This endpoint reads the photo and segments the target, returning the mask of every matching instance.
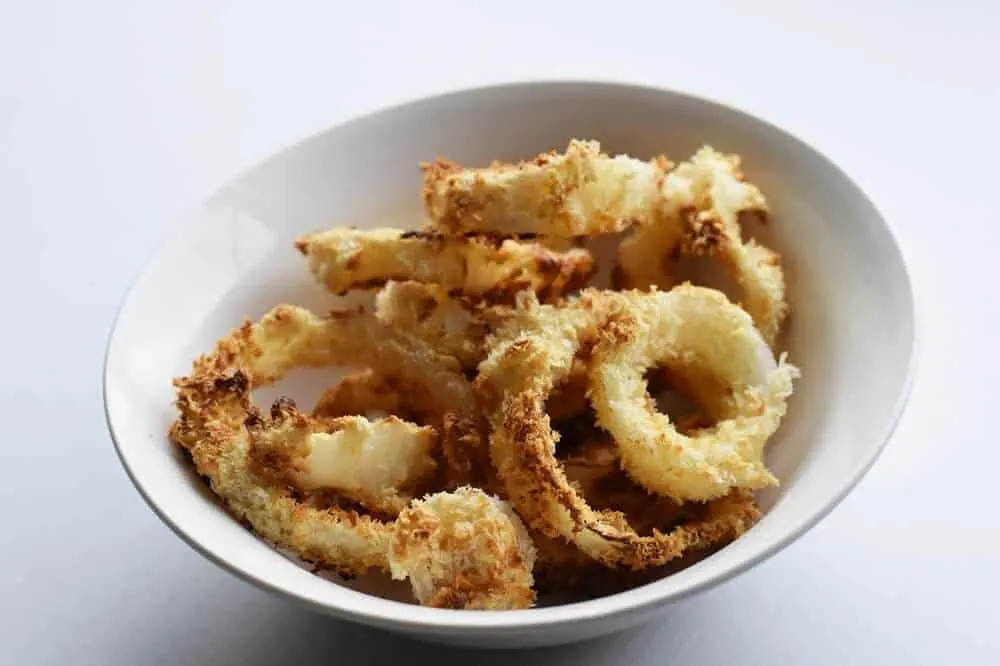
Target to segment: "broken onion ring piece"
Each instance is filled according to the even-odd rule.
[[[403,281],[409,280],[440,285],[448,292],[458,292],[473,298],[504,300],[523,288],[538,292],[545,301],[582,286],[594,271],[594,260],[588,251],[579,248],[557,253],[538,244],[502,238],[474,236],[468,237],[448,237],[436,232],[382,228],[362,230],[334,228],[305,236],[294,244],[307,259],[310,272],[333,293],[342,294],[350,290],[383,285],[390,280]]]
[[[744,242],[741,236],[740,215],[745,214],[767,215],[766,200],[758,188],[744,180],[738,156],[721,154],[706,146],[666,175],[662,187],[661,213],[656,223],[639,228],[619,246],[617,271],[618,285],[626,288],[671,287],[674,283],[669,264],[671,257],[682,255],[714,257],[725,265],[734,281],[742,291],[741,305],[748,311],[769,344],[773,346],[788,310],[785,294],[785,283],[779,255],[753,240]]]
[[[409,579],[416,599],[423,605],[447,608],[501,610],[531,607],[535,600],[532,571],[536,555],[534,546],[523,524],[507,503],[490,496],[477,488],[463,487],[451,492],[441,492],[414,502],[400,514],[394,525],[389,552],[389,562],[393,579]]]
[[[478,233],[529,234],[556,237],[573,237],[618,232],[633,224],[649,224],[655,212],[660,183],[669,164],[665,158],[643,161],[623,155],[611,157],[601,152],[599,142],[572,140],[564,154],[544,153],[529,161],[516,164],[494,164],[488,167],[464,169],[442,159],[425,167],[424,201],[426,210],[435,227],[448,234]]]

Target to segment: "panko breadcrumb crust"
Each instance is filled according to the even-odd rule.
[[[490,497],[478,488],[463,487],[452,492],[438,493],[414,502],[400,514],[394,525],[389,553],[389,563],[394,578],[410,580],[419,603],[435,607],[501,610],[531,607],[535,600],[532,571],[535,558],[535,548],[520,519],[506,503]]]

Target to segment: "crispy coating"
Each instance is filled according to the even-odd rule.
[[[724,495],[734,488],[758,489],[778,482],[762,461],[764,445],[781,423],[798,369],[784,362],[777,363],[748,314],[717,291],[684,285],[667,292],[625,293],[603,326],[602,335],[591,351],[590,396],[600,426],[613,435],[621,452],[623,468],[639,483],[653,491],[675,499],[704,501]],[[686,380],[689,388],[706,402],[719,419],[716,424],[685,436],[649,401],[645,371],[659,364]]]
[[[582,286],[594,271],[594,260],[588,251],[579,248],[557,253],[535,243],[492,237],[449,237],[433,232],[382,228],[365,230],[335,228],[305,236],[296,241],[295,246],[306,258],[313,276],[334,293],[342,294],[350,290],[382,285],[391,280],[421,282],[439,285],[448,292],[459,292],[468,297],[502,301],[523,289],[533,290],[547,300]]]
[[[488,167],[464,169],[442,159],[424,167],[424,198],[426,211],[437,228],[448,234],[478,233],[531,234],[562,238],[618,232],[633,224],[647,224],[653,221],[660,183],[669,164],[665,158],[643,161],[622,155],[611,157],[601,152],[599,142],[572,140],[564,154],[544,153],[529,161],[516,164],[494,164]]]
[[[263,414],[250,402],[251,391],[282,378],[292,367],[363,363],[375,367],[387,364],[413,385],[421,385],[427,400],[443,405],[453,400],[457,405],[470,400],[468,384],[453,359],[404,339],[361,312],[339,312],[323,318],[295,306],[278,306],[254,325],[248,322],[221,340],[213,352],[198,359],[190,376],[175,380],[180,417],[171,428],[171,438],[190,452],[197,468],[237,517],[248,521],[259,535],[296,553],[305,560],[345,572],[359,573],[371,567],[386,567],[389,526],[373,517],[340,507],[318,508],[302,500],[288,483],[274,483],[273,471],[294,468],[294,464],[285,465],[284,455],[295,461],[298,447],[293,440],[285,450],[270,442],[254,453],[253,440],[293,416],[309,422],[309,431],[321,431],[324,426],[294,412],[294,404],[283,402],[274,414]]]
[[[503,610],[531,607],[535,600],[532,571],[535,558],[534,546],[521,521],[508,505],[476,488],[463,487],[451,492],[442,492],[414,502],[400,514],[394,525],[389,553],[389,562],[392,576],[397,579],[409,579],[416,598],[423,605],[448,608]]]
[[[679,165],[666,176],[663,182],[660,214],[655,223],[638,229],[620,244],[617,271],[619,286],[628,288],[669,287],[675,283],[670,271],[670,259],[681,255],[704,256],[716,259],[725,265],[733,279],[742,291],[742,305],[749,313],[769,344],[773,346],[787,312],[784,277],[779,254],[753,240],[742,241],[739,217],[744,214],[767,215],[766,200],[758,188],[744,180],[738,156],[722,154],[707,146],[699,150],[690,160]]]
[[[586,290],[576,299],[561,306],[542,306],[525,294],[519,301],[519,326],[498,332],[493,338],[491,355],[481,364],[476,389],[491,418],[490,451],[507,496],[529,526],[548,537],[570,541],[590,557],[606,565],[643,569],[661,565],[680,557],[687,551],[736,538],[753,524],[755,517],[745,510],[711,512],[703,520],[686,523],[666,533],[638,534],[619,512],[593,509],[569,480],[555,457],[556,436],[544,407],[553,386],[568,375],[577,352],[587,353],[601,332],[601,325],[622,301],[621,293]],[[630,297],[643,298],[641,292],[630,292]]]

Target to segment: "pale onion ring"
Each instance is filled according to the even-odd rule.
[[[772,348],[788,310],[785,293],[785,282],[779,254],[753,240],[743,242],[739,216],[743,214],[755,214],[763,218],[768,212],[767,203],[759,189],[744,180],[738,156],[721,154],[706,146],[667,174],[663,181],[660,216],[653,224],[636,228],[632,235],[622,241],[618,251],[617,286],[627,288],[670,287],[676,284],[670,269],[670,260],[681,255],[705,256],[717,259],[726,267],[734,281],[742,291],[741,305],[748,311]]]
[[[590,398],[600,424],[617,442],[625,472],[646,488],[679,501],[712,499],[724,495],[734,488],[758,489],[778,482],[762,461],[763,447],[781,423],[798,369],[782,360],[776,363],[748,314],[717,291],[682,284],[669,292],[622,293],[619,305],[603,324],[601,336],[592,349],[590,372]],[[696,400],[709,407],[720,421],[691,435],[684,435],[649,401],[644,371],[659,364],[685,379]]]

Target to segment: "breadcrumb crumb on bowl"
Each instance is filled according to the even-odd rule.
[[[804,142],[762,120],[719,103],[671,91],[618,83],[569,81],[506,84],[447,93],[371,113],[305,139],[235,178],[173,228],[128,292],[109,338],[104,377],[105,406],[110,433],[126,472],[145,501],[170,528],[206,558],[253,584],[331,615],[433,641],[475,646],[520,647],[565,643],[610,633],[652,619],[663,607],[742,573],[793,542],[833,509],[867,472],[888,440],[904,408],[913,377],[916,354],[915,307],[903,256],[886,221],[859,187],[831,161]],[[767,446],[767,463],[781,485],[757,494],[764,518],[738,540],[691,566],[628,591],[585,601],[510,611],[480,611],[422,607],[405,600],[407,585],[320,576],[257,538],[223,509],[166,435],[175,416],[171,379],[188,371],[191,361],[246,317],[258,318],[277,303],[292,303],[321,312],[330,309],[333,297],[310,278],[292,244],[305,233],[336,224],[366,227],[417,226],[424,215],[419,164],[444,156],[470,166],[521,160],[549,150],[562,150],[572,138],[597,140],[608,154],[683,159],[705,144],[742,157],[742,169],[768,197],[768,224],[752,228],[753,235],[780,254],[787,279],[790,313],[780,346],[802,373],[781,428]],[[306,372],[287,388],[290,393],[315,391]]]

